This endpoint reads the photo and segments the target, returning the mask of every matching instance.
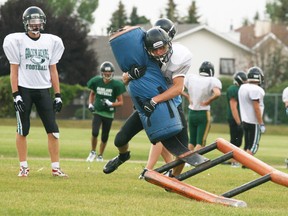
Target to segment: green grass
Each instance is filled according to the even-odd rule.
[[[17,178],[19,165],[15,145],[15,120],[0,119],[0,129],[1,133],[0,146],[0,215],[109,215],[149,216],[160,215],[170,216],[179,215],[252,215],[287,215],[288,189],[285,187],[269,182],[238,195],[233,198],[245,201],[249,206],[245,208],[226,207],[218,204],[212,204],[195,201],[173,193],[165,192],[163,189],[138,178],[146,162],[150,145],[144,132],[139,133],[131,142],[130,149],[132,154],[131,160],[124,164],[114,173],[106,175],[101,171],[105,163],[88,163],[84,161],[89,154],[91,132],[90,121],[59,121],[61,133],[61,168],[70,175],[68,179],[52,178],[50,171],[50,163],[48,155],[46,136],[45,132],[38,120],[33,120],[28,142],[29,147],[28,160],[31,171],[28,178]],[[225,165],[219,165],[184,181],[189,184],[216,194],[221,194],[259,177],[259,175],[247,169],[235,168]],[[287,140],[288,135],[284,135],[285,128],[268,127],[267,131],[271,128],[275,132],[264,134],[261,140],[260,147],[256,157],[283,172],[288,173],[283,160],[288,156]],[[104,156],[105,162],[118,154],[113,144],[114,137],[122,123],[115,121],[109,139],[108,145]],[[208,144],[213,142],[219,137],[229,139],[226,125],[212,125],[211,132],[208,137]],[[211,159],[221,155],[217,150],[204,155]],[[156,165],[159,166],[163,164],[162,160]],[[276,134],[277,129],[280,133]]]

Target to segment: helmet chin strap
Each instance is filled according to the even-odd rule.
[[[41,34],[40,33],[40,31],[38,30],[36,31],[30,31],[35,35]]]
[[[32,32],[35,36],[36,35],[40,34],[40,28],[34,28],[34,29],[28,26],[28,31]]]

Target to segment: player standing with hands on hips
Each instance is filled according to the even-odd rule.
[[[206,141],[211,125],[211,116],[210,112],[212,103],[221,96],[222,83],[218,78],[214,77],[214,65],[208,61],[204,61],[201,65],[199,69],[199,75],[193,74],[192,73],[186,76],[184,82],[185,86],[187,89],[189,97],[188,114],[188,125],[190,137],[190,141],[188,146],[191,151],[195,151],[199,150],[206,145]]]
[[[248,83],[242,84],[239,90],[238,95],[240,108],[240,112],[244,131],[244,135],[245,143],[244,150],[250,154],[255,155],[259,147],[259,143],[261,135],[266,130],[262,116],[264,111],[264,99],[265,91],[261,87],[264,81],[264,76],[262,70],[258,67],[251,67],[248,71],[247,75]]]
[[[62,105],[60,90],[58,71],[56,65],[61,58],[64,51],[64,46],[62,40],[57,36],[50,34],[41,34],[40,31],[43,31],[46,23],[46,17],[44,13],[39,7],[31,6],[25,10],[22,17],[26,33],[13,33],[6,36],[3,43],[3,49],[10,63],[10,79],[16,113],[17,125],[16,144],[20,165],[20,171],[18,176],[23,177],[27,177],[30,171],[27,160],[27,140],[26,138],[29,133],[30,125],[30,114],[32,109],[32,105],[34,104],[45,128],[48,138],[48,148],[51,160],[52,172],[52,176],[69,177],[60,169],[59,154],[59,129],[56,120],[55,113],[61,111]],[[55,95],[54,101],[51,99],[49,89],[53,87]]]
[[[120,81],[113,79],[114,75],[114,67],[112,63],[108,61],[104,61],[100,66],[101,76],[96,76],[92,78],[88,81],[87,85],[90,90],[89,101],[89,109],[93,114],[92,130],[91,145],[91,150],[86,160],[88,162],[93,162],[96,157],[96,161],[101,162],[103,161],[103,155],[108,139],[113,120],[114,118],[115,108],[123,105],[123,94],[126,90],[125,85]],[[98,155],[96,155],[97,139],[99,132],[99,130],[102,123],[101,142]]]

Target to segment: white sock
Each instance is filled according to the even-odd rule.
[[[60,168],[60,163],[58,162],[52,162],[51,165],[52,169]]]
[[[20,168],[21,166],[24,167],[28,167],[28,162],[27,161],[24,161],[20,162]]]

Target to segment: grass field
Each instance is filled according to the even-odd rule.
[[[165,192],[163,189],[138,178],[146,162],[150,145],[144,132],[139,133],[132,141],[130,146],[131,154],[131,160],[124,164],[114,173],[107,175],[101,172],[106,161],[117,155],[117,151],[113,144],[114,137],[122,123],[115,121],[110,135],[109,142],[104,156],[105,163],[85,163],[90,147],[90,121],[59,121],[61,133],[61,168],[70,175],[68,179],[52,178],[46,140],[46,135],[39,121],[33,121],[31,131],[28,138],[30,174],[28,178],[21,178],[17,177],[19,165],[15,145],[15,119],[0,119],[0,131],[1,135],[0,144],[0,215],[100,215],[111,216],[117,215],[146,216],[163,215],[167,216],[182,215],[259,215],[287,215],[288,189],[285,187],[269,182],[238,195],[233,198],[245,201],[249,206],[245,208],[226,207],[221,205],[205,203],[189,199],[173,193]],[[216,194],[220,194],[260,177],[249,169],[233,168],[227,165],[219,165],[184,181],[189,184]],[[267,133],[262,136],[259,150],[255,157],[283,172],[288,173],[284,160],[288,155],[288,139],[287,126],[273,127],[267,126]],[[218,136],[228,140],[227,125],[213,125],[208,138],[208,144],[213,142]],[[212,159],[222,154],[216,150],[205,155],[208,158]],[[160,160],[157,166],[164,164]]]

